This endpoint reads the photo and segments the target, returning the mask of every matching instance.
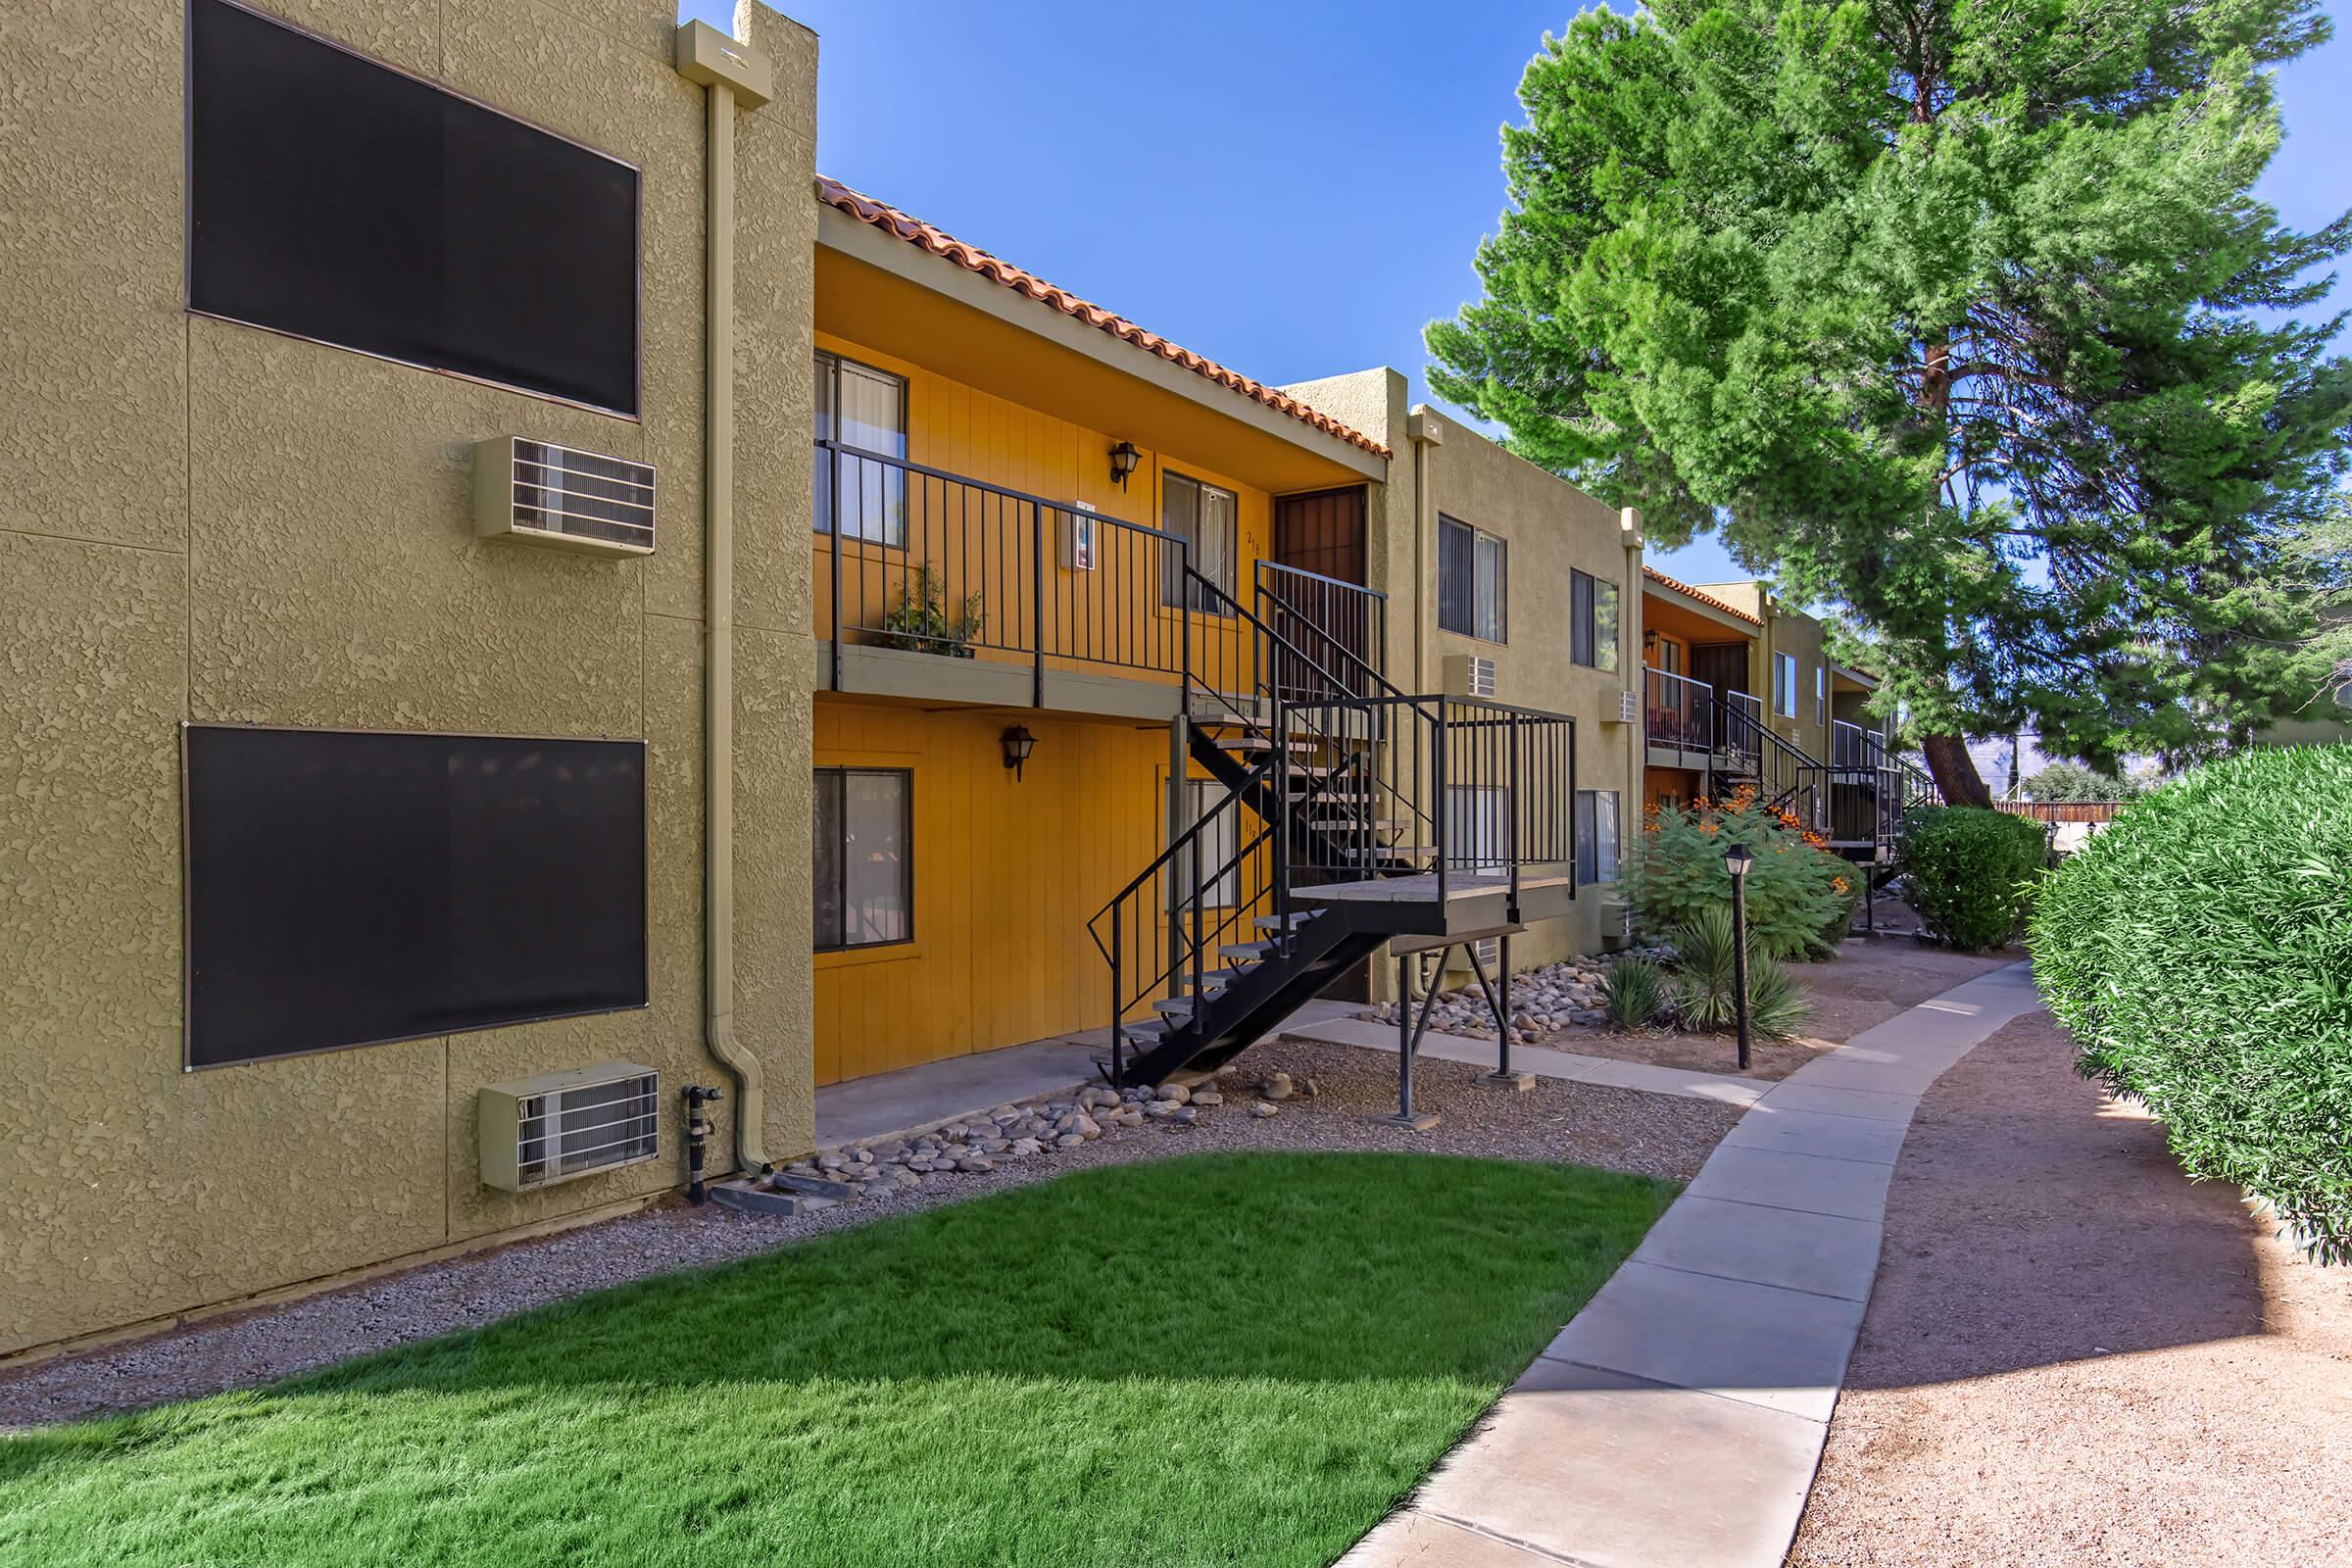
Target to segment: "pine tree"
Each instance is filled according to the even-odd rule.
[[[1477,257],[1485,297],[1428,331],[1436,391],[1502,423],[1519,453],[1644,514],[1652,539],[1669,546],[1718,528],[1735,556],[1799,600],[1838,605],[1867,627],[1947,796],[1986,798],[1961,737],[2031,727],[2055,751],[2109,762],[2125,750],[2194,757],[2305,701],[2324,675],[2311,639],[2313,603],[2281,563],[2289,541],[2327,512],[2352,426],[2352,366],[2326,351],[2342,318],[2263,324],[2251,311],[2312,307],[2329,282],[2313,270],[2352,248],[2352,213],[2311,235],[2289,231],[2250,192],[2282,134],[2269,70],[2328,35],[2314,0],[1659,0],[1636,17],[1588,11],[1530,63],[1519,90],[1528,122],[1503,131],[1509,209]]]

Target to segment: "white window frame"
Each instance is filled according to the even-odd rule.
[[[1578,887],[1615,882],[1620,875],[1622,820],[1620,792],[1615,790],[1578,790],[1575,803],[1576,860],[1575,871]],[[1593,874],[1585,874],[1589,843]]]
[[[841,456],[819,448],[812,484],[812,531],[897,551],[906,548],[906,470],[868,460]],[[883,454],[907,461],[911,391],[907,378],[828,350],[813,351],[817,391],[814,404],[817,439],[840,439],[841,382],[845,371],[896,386],[897,398],[896,449]],[[861,505],[859,516],[844,519],[845,503],[853,496],[862,503],[878,497],[878,506]]]
[[[1508,645],[1509,560],[1508,541],[1454,516],[1439,515],[1439,606],[1441,630],[1499,645]],[[1468,608],[1469,625],[1447,625],[1444,618],[1447,602],[1445,537],[1447,528],[1459,529],[1470,537],[1470,581],[1462,598]]]
[[[1238,604],[1236,585],[1240,548],[1238,492],[1179,470],[1161,469],[1161,529],[1187,540],[1194,571]],[[1162,604],[1166,607],[1230,616],[1231,612],[1217,601],[1197,602],[1174,563],[1181,558],[1172,553],[1162,574]],[[1212,533],[1203,531],[1210,497],[1223,497],[1228,514],[1224,526]],[[1189,518],[1170,516],[1178,486],[1191,488],[1194,498]]]

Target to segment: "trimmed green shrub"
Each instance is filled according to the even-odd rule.
[[[1857,872],[1788,814],[1769,810],[1743,790],[1726,804],[1653,814],[1645,828],[1643,847],[1623,883],[1646,929],[1669,934],[1715,908],[1728,909],[1732,891],[1723,854],[1731,843],[1746,843],[1756,857],[1745,888],[1751,954],[1787,958],[1832,955],[1850,921]]]
[[[1965,951],[1994,950],[2017,937],[2046,868],[2046,832],[2036,820],[1994,810],[1971,808],[1924,808],[1908,813],[1898,827],[1894,858],[1906,881],[1906,897],[1934,938]]]
[[[2186,1174],[2233,1183],[2268,1200],[2321,1260],[2352,1263],[2352,745],[2247,752],[2219,760],[2138,800],[2051,875],[2030,924],[2036,981],[2055,1017],[2073,1033],[2084,1074],[2142,1100],[2160,1119]]]
[[[1665,977],[1656,964],[1647,959],[1630,958],[1617,962],[1606,971],[1603,987],[1603,1009],[1612,1027],[1628,1031],[1650,1024],[1665,1010],[1668,999]]]
[[[1685,1025],[1695,1030],[1731,1030],[1737,1026],[1737,938],[1729,905],[1710,907],[1677,934],[1680,970],[1675,1004]],[[1751,940],[1747,968],[1750,1032],[1758,1039],[1777,1040],[1792,1036],[1812,1012],[1810,1002],[1781,962],[1756,952]]]

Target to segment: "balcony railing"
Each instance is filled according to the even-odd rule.
[[[1387,640],[1387,595],[1367,587],[1268,561],[1256,563],[1256,612],[1277,639],[1273,649],[1275,680],[1287,698],[1311,701],[1331,696],[1371,697],[1384,676]],[[1284,642],[1298,651],[1297,657],[1283,653]]]
[[[1834,768],[1865,768],[1878,766],[1877,746],[1878,737],[1861,726],[1845,720],[1831,720],[1828,763]]]
[[[1029,666],[1033,703],[1043,706],[1049,669],[1090,670],[1180,685],[1189,672],[1198,700],[1236,706],[1256,688],[1259,643],[1241,623],[1250,603],[1308,658],[1291,658],[1284,681],[1299,697],[1329,696],[1304,678],[1308,670],[1341,670],[1342,696],[1366,696],[1386,651],[1386,597],[1360,586],[1261,561],[1248,588],[1202,576],[1189,541],[1171,532],[837,441],[817,440],[815,447],[814,535],[820,549],[817,636],[835,644],[834,686],[840,688],[844,644]]]
[[[1716,744],[1715,695],[1712,687],[1700,680],[1644,666],[1646,744],[1651,748],[1687,754],[1702,760],[1714,751]]]

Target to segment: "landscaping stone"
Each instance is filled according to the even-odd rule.
[[[1159,1102],[1183,1104],[1190,1099],[1190,1092],[1185,1086],[1175,1083],[1166,1083],[1158,1086],[1155,1096]]]
[[[1274,1117],[1280,1114],[1280,1106],[1261,1101],[1250,1105],[1250,1113],[1253,1118],[1262,1119]]]
[[[1515,1040],[1531,1044],[1564,1028],[1596,1026],[1606,1021],[1603,1005],[1607,969],[1631,956],[1670,963],[1674,950],[1661,944],[1647,944],[1614,954],[1580,956],[1513,976],[1507,1007]],[[1429,1028],[1438,1033],[1491,1039],[1495,1035],[1494,1012],[1482,988],[1473,980],[1456,990],[1441,993],[1430,1010]],[[1397,1004],[1392,1002],[1380,1004],[1356,1016],[1393,1025],[1397,1021]],[[1409,1004],[1416,1014],[1419,1003]]]
[[[1277,1071],[1269,1076],[1260,1087],[1259,1093],[1264,1100],[1278,1102],[1290,1099],[1295,1091],[1293,1081],[1287,1072]]]
[[[1192,1092],[1189,1102],[1197,1106],[1214,1106],[1223,1104],[1223,1095],[1216,1090],[1202,1089]]]

